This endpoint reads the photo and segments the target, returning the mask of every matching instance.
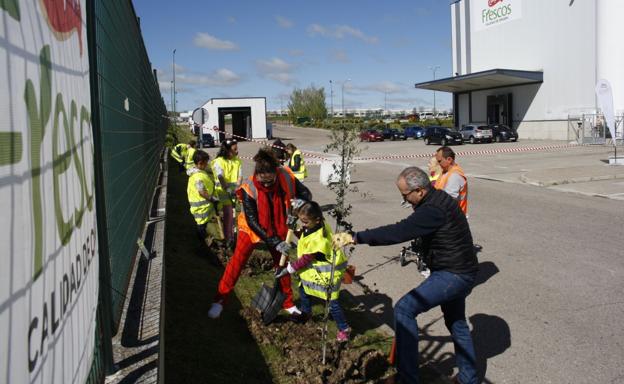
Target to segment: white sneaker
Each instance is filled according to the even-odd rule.
[[[219,303],[212,303],[212,304],[208,312],[208,314],[209,318],[214,319],[215,319],[219,318],[221,313],[223,309],[223,305]]]
[[[284,309],[288,312],[288,313],[292,315],[293,314],[301,315],[301,311],[295,306],[293,306],[289,308]]]

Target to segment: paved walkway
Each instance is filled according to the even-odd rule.
[[[164,301],[162,297],[162,284],[164,280],[164,255],[165,213],[167,189],[167,163],[163,162],[161,176],[152,201],[152,207],[142,240],[144,247],[137,252],[118,332],[113,339],[113,348],[114,362],[118,369],[116,373],[106,378],[106,384],[135,383],[157,383],[160,375],[164,375],[164,371],[159,372],[159,365],[164,359],[164,338],[161,332],[161,314],[164,314]]]

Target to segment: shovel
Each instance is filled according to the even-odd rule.
[[[281,291],[279,281],[281,279],[276,277],[273,288],[263,283],[260,290],[252,300],[252,307],[259,310],[261,316],[264,324],[267,325],[271,323],[277,316],[287,296]],[[279,270],[285,267],[287,255],[282,253],[279,264]],[[292,230],[289,230],[286,239],[289,243],[294,234]]]

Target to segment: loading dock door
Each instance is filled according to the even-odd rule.
[[[221,141],[233,135],[238,140],[244,140],[243,138],[251,137],[252,128],[251,125],[251,107],[231,107],[229,108],[218,108],[219,120],[219,140]],[[225,115],[229,114],[232,118],[232,123],[231,131],[225,129]]]
[[[503,124],[512,127],[512,93],[507,93],[509,94],[487,96],[487,124]]]

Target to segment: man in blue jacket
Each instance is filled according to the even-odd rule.
[[[432,273],[425,281],[402,297],[394,307],[396,347],[396,360],[399,382],[403,384],[418,383],[418,328],[416,319],[417,315],[439,305],[443,313],[446,326],[452,335],[459,371],[455,381],[464,384],[472,384],[477,383],[476,361],[472,338],[465,317],[465,300],[473,288],[478,267],[478,263],[468,223],[456,200],[443,191],[432,189],[427,173],[416,167],[410,167],[403,170],[398,177],[396,185],[404,200],[412,205],[413,211],[408,217],[396,223],[354,233],[339,233],[334,236],[334,246],[339,247],[349,244],[366,244],[373,246],[397,244],[422,236],[426,263]]]

